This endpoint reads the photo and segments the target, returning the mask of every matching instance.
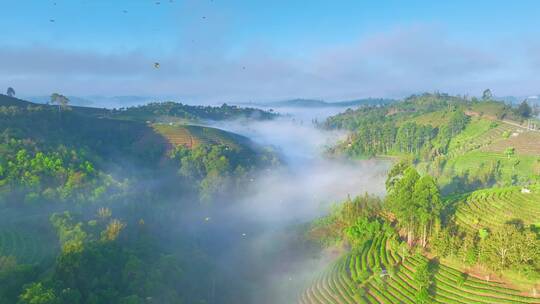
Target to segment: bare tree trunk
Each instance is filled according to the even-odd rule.
[[[504,267],[506,264],[506,259],[507,249],[502,248],[500,249],[501,261],[501,268],[505,268]]]
[[[414,236],[413,233],[412,227],[409,226],[407,236],[407,242],[410,247],[412,246]]]
[[[425,248],[427,243],[427,224],[425,224],[424,227],[422,244],[423,248]]]

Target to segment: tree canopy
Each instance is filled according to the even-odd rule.
[[[7,95],[10,97],[14,97],[16,94],[15,90],[12,87],[8,87],[6,92],[6,96]]]
[[[525,118],[529,118],[530,117],[532,113],[532,109],[529,105],[526,100],[525,100],[521,102],[517,109],[517,113],[523,117]]]

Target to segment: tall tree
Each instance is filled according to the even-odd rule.
[[[482,100],[487,101],[492,99],[492,93],[490,89],[486,89],[485,91],[484,89],[482,96]]]
[[[404,172],[409,166],[405,161],[400,161],[400,162],[393,166],[388,174],[385,184],[387,192],[389,192],[390,193],[397,182],[402,177]]]
[[[15,94],[15,90],[11,87],[8,87],[7,90],[6,95],[8,95],[10,97],[14,97],[16,93]]]
[[[524,100],[518,107],[517,111],[519,115],[525,118],[527,118],[531,116],[532,110],[530,106],[528,104],[526,100]]]
[[[68,106],[70,100],[65,96],[57,93],[53,93],[50,98],[50,103],[53,104],[57,104],[58,106],[59,112],[60,110],[61,109],[66,109]]]
[[[395,216],[401,228],[405,229],[407,234],[407,244],[412,245],[414,238],[414,232],[417,228],[418,221],[416,211],[414,199],[413,195],[416,183],[420,177],[417,171],[413,167],[409,167],[403,171],[403,175],[395,184],[388,196],[388,208]]]
[[[464,112],[460,110],[457,110],[452,112],[449,122],[448,127],[450,132],[450,136],[455,136],[461,132],[466,126],[469,121],[469,117],[468,116],[464,114]]]
[[[493,233],[491,233],[487,239],[482,242],[481,246],[482,256],[486,264],[497,270],[503,270],[507,268],[514,257],[514,255],[518,246],[517,241],[519,239],[520,233],[517,227],[513,225],[507,224],[504,227],[496,229]]]
[[[442,205],[439,190],[433,178],[426,174],[417,181],[414,187],[413,199],[416,206],[418,221],[418,225],[421,229],[421,243],[424,248],[427,243],[427,238],[434,226],[439,221]]]

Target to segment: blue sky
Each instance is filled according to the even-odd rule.
[[[129,95],[176,96],[187,101],[268,100],[301,97],[333,100],[372,96],[399,97],[418,92],[438,90],[458,94],[477,94],[487,86],[500,95],[526,95],[539,93],[540,73],[536,72],[540,66],[540,17],[540,2],[534,1],[298,1],[153,0],[2,0],[3,17],[0,22],[4,34],[0,46],[0,86],[13,85],[22,95],[38,95],[58,91],[73,95]],[[153,61],[162,63],[159,70],[153,69]]]

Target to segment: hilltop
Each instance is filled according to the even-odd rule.
[[[37,104],[27,101],[12,97],[2,94],[0,94],[0,106],[8,106],[25,107],[31,105],[37,105]]]
[[[271,120],[279,115],[268,111],[254,108],[223,104],[218,106],[189,105],[171,101],[166,102],[152,102],[142,105],[110,109],[85,106],[76,106],[70,105],[69,110],[86,115],[104,118],[118,119],[145,122],[193,122],[216,121],[237,120],[241,119],[254,120]],[[52,107],[52,105],[40,103],[35,103],[0,94],[0,106],[13,106],[22,107],[33,106]]]
[[[68,96],[72,105],[81,106],[88,106],[102,108],[113,108],[126,107],[144,104],[151,102],[157,99],[156,97],[131,95],[125,96],[103,96],[99,95],[81,96],[72,96]],[[32,102],[43,104],[48,102],[51,96],[30,96],[25,98]]]
[[[17,129],[21,136],[50,144],[60,140],[88,140],[94,136],[113,136],[109,133],[126,132],[121,136],[145,138],[151,137],[147,132],[154,133],[166,145],[185,145],[189,147],[193,147],[198,144],[227,144],[236,148],[253,145],[248,138],[219,129],[197,125],[190,125],[189,122],[196,122],[241,119],[273,119],[276,114],[253,108],[243,108],[224,104],[220,107],[202,106],[192,106],[174,102],[154,103],[140,106],[117,109],[112,109],[77,106],[70,106],[66,109],[62,109],[55,105],[39,104],[0,94],[0,105],[3,109],[4,114],[9,114],[0,124],[4,130]],[[134,138],[129,142],[135,142]]]
[[[181,103],[171,102],[163,102],[159,103],[155,102],[144,105],[117,109],[110,111],[109,117],[120,119],[124,119],[149,122],[189,122],[234,120],[244,119],[255,120],[269,120],[277,117],[277,114],[254,108],[223,104],[220,106],[199,106],[186,105]]]
[[[32,200],[40,200],[55,193],[64,187],[73,187],[74,181],[65,178],[65,172],[54,167],[50,168],[53,172],[42,172],[39,163],[56,159],[65,166],[70,167],[74,179],[80,175],[85,176],[78,181],[86,186],[88,191],[103,191],[97,183],[107,176],[112,180],[106,183],[121,187],[121,182],[110,176],[110,172],[122,172],[122,177],[133,180],[141,178],[140,173],[169,176],[172,183],[189,183],[185,181],[178,181],[171,169],[180,164],[175,159],[179,150],[187,149],[184,154],[192,154],[200,159],[192,160],[206,166],[218,161],[229,160],[229,166],[216,167],[221,170],[233,170],[241,167],[243,173],[238,175],[249,174],[250,170],[274,161],[274,156],[264,148],[257,145],[247,138],[230,132],[208,127],[183,123],[153,123],[147,120],[152,114],[158,122],[163,117],[153,112],[147,111],[147,107],[137,107],[133,112],[142,116],[134,115],[134,120],[128,117],[132,110],[120,111],[82,107],[72,107],[64,108],[57,106],[36,104],[6,96],[0,96],[0,148],[4,152],[0,157],[0,204],[2,199],[1,191],[3,186],[13,188],[7,181],[13,179],[24,185],[24,173],[9,164],[15,160],[20,161],[22,166],[26,160],[35,166],[37,183],[43,185],[36,187]],[[207,112],[196,117],[236,117],[235,113],[229,113],[230,107],[194,107],[168,103],[174,110],[179,108]],[[194,181],[189,181],[196,185],[206,178],[206,173],[199,172]],[[103,195],[97,196],[90,193],[79,198],[83,201],[89,199],[96,200]],[[27,193],[14,193],[17,197],[22,195],[24,200],[31,200]],[[154,110],[163,108],[160,103],[147,106]],[[54,180],[55,190],[49,189],[49,178]],[[237,113],[244,113],[244,109],[233,107]],[[5,172],[4,168],[13,169],[13,173]],[[5,200],[12,201],[11,193]],[[207,153],[213,153],[210,158]]]
[[[12,97],[6,95],[0,94],[0,106],[9,107],[9,106],[22,107],[22,108],[30,106],[35,107],[57,107],[50,105],[41,103],[37,103]],[[103,108],[99,108],[83,106],[70,106],[70,109],[76,112],[88,115],[99,116],[103,116],[109,114],[110,110]]]

